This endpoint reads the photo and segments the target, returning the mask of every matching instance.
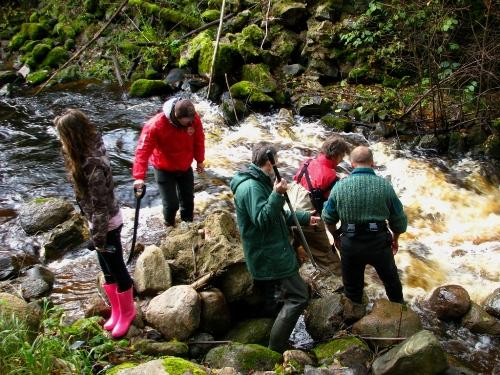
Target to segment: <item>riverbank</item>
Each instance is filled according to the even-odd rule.
[[[19,6],[16,1],[7,2],[1,23],[6,27],[0,36],[2,62],[11,68],[0,73],[3,94],[12,95],[31,86],[36,93],[47,85],[57,85],[81,79],[94,79],[114,82],[132,97],[168,96],[182,88],[189,94],[196,93],[219,104],[226,124],[237,124],[250,113],[276,111],[280,108],[291,108],[295,114],[316,117],[333,130],[350,132],[355,127],[374,128],[379,137],[394,137],[423,149],[431,149],[439,154],[460,155],[466,153],[495,160],[500,158],[499,122],[497,81],[492,79],[498,52],[487,47],[496,43],[494,34],[487,31],[498,20],[490,5],[466,0],[461,8],[439,2],[383,3],[365,1],[347,2],[288,2],[267,7],[253,2],[229,2],[223,10],[220,2],[196,5],[186,0],[176,7],[138,0],[120,1],[70,1],[66,4],[51,0],[43,0],[32,8]],[[218,39],[218,20],[222,11],[225,16]],[[483,35],[482,44],[478,45],[480,39],[471,35]],[[480,60],[473,54],[483,50]]]

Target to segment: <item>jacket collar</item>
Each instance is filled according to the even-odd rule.
[[[352,171],[351,175],[358,174],[371,174],[375,175],[373,168],[365,167],[357,167]]]
[[[333,169],[337,166],[336,165],[335,161],[327,158],[325,154],[321,153],[317,156],[317,159],[320,164],[325,166],[329,168],[329,169]]]

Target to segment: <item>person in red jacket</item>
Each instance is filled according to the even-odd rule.
[[[146,122],[141,133],[136,150],[133,168],[134,188],[138,189],[143,187],[149,160],[153,166],[155,179],[158,184],[163,206],[164,221],[167,226],[175,226],[175,218],[180,205],[181,221],[191,222],[193,218],[194,202],[194,179],[192,165],[193,160],[197,161],[196,168],[198,173],[204,172],[204,159],[205,155],[204,138],[204,133],[200,117],[196,112],[193,104],[189,99],[171,98],[163,104],[163,111],[157,114]]]
[[[341,162],[350,149],[349,144],[340,137],[334,135],[326,139],[322,145],[320,152],[314,159],[308,158],[302,163],[294,177],[295,185],[290,188],[290,198],[296,209],[315,211],[317,215],[321,215],[323,204],[328,198],[331,190],[338,178],[335,169],[337,164]],[[312,227],[302,227],[304,234],[311,251],[312,255],[318,266],[324,270],[340,275],[341,271],[339,257],[328,238],[324,224],[320,223],[319,225]],[[297,190],[307,191],[308,194],[301,193]]]

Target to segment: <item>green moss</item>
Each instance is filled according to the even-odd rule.
[[[236,71],[241,62],[241,57],[236,48],[232,44],[226,43],[221,43],[219,46],[218,52],[214,63],[213,72],[215,80],[221,79],[224,77],[224,73]],[[198,63],[198,73],[201,75],[209,76],[210,74],[213,56],[214,47],[211,42],[210,44],[206,44],[201,48]]]
[[[201,18],[203,21],[207,23],[218,19],[220,18],[220,11],[215,9],[208,9],[201,14]]]
[[[57,82],[61,83],[79,80],[81,78],[81,74],[80,69],[77,65],[72,65],[63,69],[59,72],[57,74],[55,78]]]
[[[21,27],[21,32],[25,33],[29,39],[34,40],[39,40],[45,37],[48,33],[44,26],[42,24],[38,23],[24,23]]]
[[[39,15],[36,11],[34,12],[30,15],[29,20],[30,23],[34,23],[38,22],[39,18]]]
[[[343,117],[338,117],[332,114],[327,114],[321,118],[321,121],[327,126],[338,131],[343,131],[348,132],[352,130],[352,125],[351,121],[347,118]]]
[[[73,50],[75,47],[75,40],[73,39],[67,39],[64,44],[64,48],[67,50]]]
[[[322,360],[332,358],[337,353],[345,350],[352,346],[358,346],[363,348],[369,351],[367,344],[355,337],[347,337],[338,339],[319,345],[312,349],[312,351],[316,356],[318,362],[321,362]]]
[[[87,13],[94,14],[98,9],[99,5],[99,1],[97,0],[85,0],[84,3],[84,8]]]
[[[26,32],[21,31],[19,32],[13,36],[9,42],[8,47],[11,50],[16,50],[23,46],[23,45],[28,38],[28,36]]]
[[[256,45],[260,45],[261,42],[264,37],[264,31],[261,30],[257,25],[253,24],[244,28],[241,32],[241,33],[245,39],[249,41],[253,44]]]
[[[490,136],[486,142],[485,147],[485,154],[490,157],[497,160],[500,159],[500,137],[496,134]]]
[[[195,37],[188,43],[181,48],[180,60],[178,65],[181,68],[188,66],[192,64],[198,59],[201,49],[208,48],[212,45],[214,36],[212,31],[207,30],[202,32]]]
[[[131,97],[146,97],[158,95],[165,94],[169,92],[169,88],[167,84],[162,80],[158,80],[138,79],[131,85],[129,93]]]
[[[170,8],[163,8],[155,4],[140,0],[129,0],[129,5],[137,7],[149,14],[151,14],[160,17],[164,21],[173,24],[179,24],[185,27],[190,29],[194,29],[200,27],[202,23],[200,19],[194,17],[186,14],[185,10],[177,10]]]
[[[367,65],[363,65],[365,66],[356,67],[351,70],[348,75],[348,80],[352,82],[355,82],[368,78],[369,68]]]
[[[65,23],[58,23],[54,26],[53,33],[57,35],[58,35],[61,40],[65,40],[69,38],[73,39],[75,38],[77,34],[74,28],[71,26]]]
[[[170,375],[182,375],[186,373],[189,373],[193,375],[206,375],[206,371],[202,367],[187,360],[175,357],[168,356],[164,358],[163,365],[166,372]]]
[[[31,85],[37,85],[43,82],[48,79],[49,75],[49,71],[47,70],[40,70],[32,73],[28,74],[26,78],[26,82]]]
[[[34,46],[38,44],[38,41],[27,41],[20,49],[21,52],[25,53],[30,52],[33,50]]]
[[[32,56],[35,61],[39,63],[40,62],[45,58],[51,49],[52,48],[48,45],[43,43],[39,43],[34,47],[32,52]]]
[[[31,201],[35,203],[36,204],[41,204],[45,203],[50,200],[49,198],[45,198],[39,197],[40,198],[36,198]]]
[[[115,375],[122,370],[126,369],[133,368],[137,367],[139,365],[137,363],[127,362],[125,362],[110,369],[106,371],[106,375]]]
[[[266,361],[271,360],[276,363],[280,362],[282,358],[281,354],[280,354],[260,345],[256,344],[247,344],[247,346],[253,350],[245,355],[245,360],[243,363],[242,369],[244,372],[248,372],[254,369],[259,368],[259,364],[262,362],[262,358],[265,358]]]
[[[67,51],[62,46],[58,46],[50,50],[46,57],[43,61],[42,66],[46,66],[54,68],[56,68],[62,64],[67,60],[69,56]]]
[[[248,64],[243,66],[242,73],[242,80],[247,81],[253,82],[262,92],[267,93],[275,93],[277,85],[275,79],[271,75],[268,66],[264,64]]]
[[[124,40],[118,44],[119,48],[122,52],[124,54],[128,56],[129,57],[133,57],[137,56],[137,55],[140,50],[140,48],[129,40]]]
[[[240,81],[231,86],[230,89],[231,95],[235,98],[240,98],[245,99],[255,91],[257,90],[257,86],[252,82],[246,81]]]

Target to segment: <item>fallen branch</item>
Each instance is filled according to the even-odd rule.
[[[209,85],[208,84],[207,96],[207,100],[210,96],[211,88],[213,78],[214,68],[215,63],[218,50],[221,32],[224,19],[225,1],[225,0],[222,1],[220,16],[219,25],[216,40],[216,44],[214,50],[210,72]]]
[[[112,22],[121,11],[128,3],[128,0],[124,0],[119,6],[115,12],[110,18],[106,24],[96,33],[92,39],[88,42],[79,50],[64,64],[55,71],[48,79],[34,94],[34,97],[41,92],[47,85],[60,71],[66,67],[75,59],[82,53],[96,40],[97,40],[104,31]]]
[[[201,288],[207,284],[207,283],[215,274],[214,272],[210,272],[210,273],[204,275],[189,285],[194,289],[197,290]]]
[[[132,60],[132,64],[126,75],[126,80],[129,80],[137,67],[142,58],[142,54],[140,53]]]
[[[238,124],[239,123],[239,119],[238,117],[235,103],[231,93],[227,76],[227,73],[225,73],[225,77],[226,85],[228,90],[229,96],[231,100],[235,117],[235,118]]]
[[[115,75],[117,79],[118,83],[120,87],[123,87],[123,81],[121,75],[122,75],[120,70],[118,61],[115,55],[114,54],[111,58],[113,63]]]
[[[219,20],[214,20],[196,29],[195,29],[180,37],[178,40],[183,40],[194,34],[198,33],[211,27],[215,25],[221,21]],[[235,13],[230,13],[222,18],[224,21],[234,17]]]

